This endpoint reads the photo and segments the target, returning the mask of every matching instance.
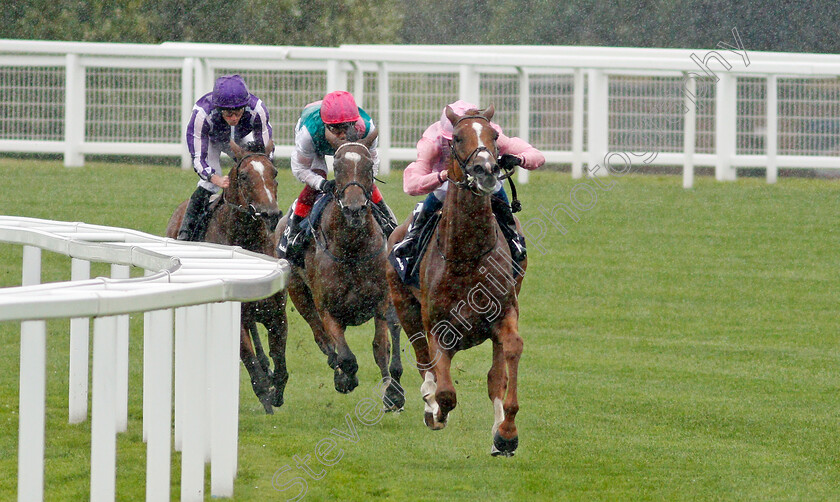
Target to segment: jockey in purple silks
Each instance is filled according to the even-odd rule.
[[[228,75],[217,78],[212,92],[204,95],[195,103],[186,131],[186,141],[193,163],[193,167],[200,178],[197,188],[190,198],[177,239],[193,241],[197,223],[205,211],[211,194],[229,186],[229,176],[223,176],[220,164],[220,153],[224,152],[234,158],[228,141],[232,140],[249,151],[264,151],[272,158],[274,148],[268,110],[262,100],[250,93],[243,79],[238,75]]]

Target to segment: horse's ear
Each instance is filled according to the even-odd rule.
[[[329,145],[335,150],[343,143],[335,134],[331,132],[330,128],[325,126],[325,138]]]
[[[460,118],[454,111],[450,106],[446,106],[445,112],[446,116],[453,125],[453,127]]]
[[[270,139],[268,143],[265,147],[265,151],[264,153],[269,156],[271,155],[274,150],[275,146],[273,140],[274,139]]]
[[[229,144],[234,155],[237,161],[245,156],[245,150],[238,145],[235,141],[231,140],[230,139]]]
[[[492,118],[495,112],[495,109],[493,104],[491,104],[488,108],[483,111],[481,115],[489,122]]]
[[[367,148],[370,149],[374,142],[378,136],[379,129],[375,129],[369,134],[359,142]]]

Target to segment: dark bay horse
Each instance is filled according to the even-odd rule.
[[[498,134],[489,124],[495,110],[492,106],[485,110],[471,110],[461,117],[447,106],[446,115],[455,128],[447,170],[450,187],[441,211],[440,221],[420,264],[419,290],[404,285],[393,268],[389,267],[387,275],[392,299],[402,325],[412,342],[423,383],[420,391],[425,402],[425,423],[432,429],[442,429],[457,402],[456,393],[450,373],[451,360],[456,352],[480,344],[489,339],[492,343],[492,364],[487,378],[488,394],[494,408],[493,443],[490,454],[512,456],[518,445],[515,417],[519,408],[517,396],[517,370],[524,343],[518,332],[519,303],[518,296],[526,262],[515,279],[509,248],[492,212],[490,196],[496,188],[500,174],[496,141]],[[408,226],[406,221],[389,238],[389,249],[402,239]]]
[[[328,365],[334,370],[334,388],[341,393],[350,393],[358,384],[358,364],[345,339],[345,327],[360,325],[373,318],[375,325],[373,344],[374,358],[381,372],[385,407],[389,411],[403,409],[404,397],[399,382],[402,372],[399,350],[399,328],[389,300],[385,271],[387,266],[386,239],[372,213],[371,193],[374,181],[373,160],[369,149],[378,135],[376,131],[358,142],[341,142],[327,131],[327,139],[334,148],[335,191],[323,210],[319,225],[314,230],[314,243],[305,250],[303,270],[294,266],[288,289],[292,301],[311,328],[317,345],[326,356]],[[275,241],[279,239],[285,229],[287,221],[283,217],[275,231]],[[393,344],[389,343],[388,332],[390,327]]]
[[[230,142],[237,164],[229,171],[230,185],[225,190],[216,208],[209,217],[204,241],[240,247],[247,250],[275,257],[274,246],[269,228],[270,224],[277,221],[280,215],[277,200],[277,170],[265,153],[249,152]],[[283,394],[288,378],[285,359],[287,328],[285,309],[286,301],[285,290],[273,296],[259,301],[243,303],[241,310],[240,345],[240,357],[250,376],[253,389],[268,414],[272,414],[274,406],[280,407],[283,403]],[[167,227],[166,236],[176,238],[187,204],[185,200],[174,212]],[[268,332],[270,355],[274,362],[273,372],[260,344],[256,323],[263,324]]]

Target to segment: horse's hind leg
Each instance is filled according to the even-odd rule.
[[[400,336],[401,328],[394,307],[389,303],[386,318],[391,337],[391,354],[389,370],[390,376],[390,381],[388,386],[385,391],[384,401],[386,406],[386,411],[401,411],[404,407],[405,398],[403,389],[400,382],[403,371],[400,353]]]
[[[511,308],[503,321],[497,338],[493,339],[493,363],[488,375],[488,394],[494,406],[493,445],[491,449],[492,456],[512,456],[518,446],[518,433],[515,423],[515,417],[519,409],[517,391],[518,364],[523,348],[523,341],[518,332],[518,317],[515,308]]]
[[[240,357],[250,377],[253,390],[261,403],[262,403],[267,414],[273,414],[273,409],[271,403],[271,393],[269,381],[254,353],[249,331],[246,325],[243,323],[240,328]]]

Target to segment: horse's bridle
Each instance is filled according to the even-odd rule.
[[[486,146],[482,145],[473,150],[463,161],[457,154],[455,148],[454,141],[450,141],[450,156],[457,162],[460,169],[464,175],[465,179],[461,181],[452,179],[448,179],[453,185],[460,189],[469,189],[474,195],[485,196],[490,194],[481,191],[476,188],[477,184],[477,178],[469,173],[467,169],[468,164],[481,152],[493,153]],[[490,121],[485,117],[478,115],[465,115],[457,120],[453,126],[453,135],[454,129],[461,121],[468,119],[477,119],[486,121],[489,125]],[[502,177],[497,177],[498,180],[502,180],[511,175],[508,173]]]
[[[317,233],[314,233],[314,239],[316,246],[332,260],[339,263],[352,263],[357,264],[364,263],[376,257],[386,250],[387,240],[383,238],[383,246],[365,256],[351,260],[341,257],[335,256],[328,248],[327,238],[323,230],[323,226],[319,226]],[[372,202],[372,191],[367,189],[360,183],[354,180],[346,184],[339,190],[333,194],[342,211],[345,207],[341,199],[348,188],[352,186],[357,186],[362,189],[365,199],[365,206],[369,206]],[[338,153],[343,147],[355,145],[361,146],[367,153],[367,159],[372,161],[372,156],[368,147],[361,143],[355,142],[349,142],[341,145],[336,149],[334,156],[338,156]],[[321,239],[317,238],[320,234]]]
[[[257,210],[253,205],[249,203],[247,209],[240,204],[235,204],[228,201],[223,191],[222,198],[223,203],[241,213],[245,213],[255,221],[261,218],[267,220],[272,217],[270,213],[257,211]],[[237,175],[240,168],[246,160],[252,157],[262,157],[269,158],[267,154],[255,152],[247,154],[240,159],[236,166]]]
[[[345,209],[342,199],[345,192],[350,186],[357,186],[361,188],[366,200],[364,205],[367,206],[372,202],[372,190],[367,189],[360,183],[354,180],[342,186],[340,190],[336,191],[334,195],[341,209]],[[350,142],[340,145],[335,151],[335,156],[338,156],[339,151],[346,146],[351,146],[356,145],[362,147],[367,152],[366,159],[372,162],[372,156],[368,147],[361,143],[355,142]]]

